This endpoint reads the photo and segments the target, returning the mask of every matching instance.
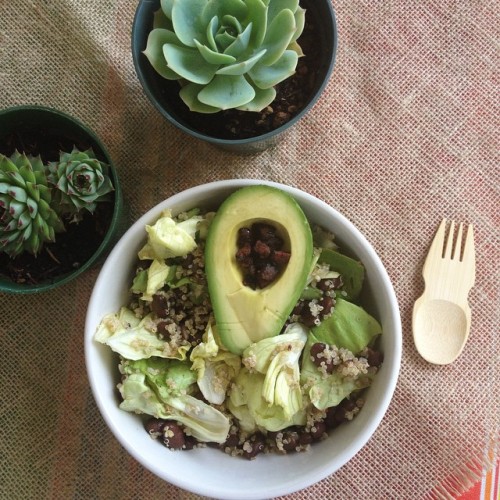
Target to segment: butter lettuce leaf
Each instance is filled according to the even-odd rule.
[[[321,410],[337,405],[353,392],[368,387],[373,380],[374,372],[365,370],[361,370],[353,376],[344,374],[342,370],[334,370],[331,374],[326,374],[317,367],[311,358],[310,351],[313,344],[320,343],[336,347],[349,353],[353,356],[374,342],[375,338],[382,333],[381,325],[361,307],[343,299],[337,298],[334,310],[331,316],[309,332],[302,360],[301,373],[301,384],[308,388],[308,396],[314,406]]]
[[[217,343],[213,329],[213,325],[209,323],[200,343],[191,351],[190,358],[192,364],[192,368],[197,374],[197,382],[200,390],[207,401],[214,404],[222,404],[225,400],[228,387],[234,378],[239,372],[241,365],[241,358],[237,355],[225,350]]]
[[[164,287],[170,274],[170,267],[162,259],[162,261],[154,259],[149,268],[148,267],[147,278],[146,291],[142,298],[152,300],[152,296],[158,291]]]
[[[298,422],[304,422],[305,416],[303,409],[303,397],[300,385],[300,374],[299,359],[307,339],[307,331],[301,324],[292,324],[280,335],[262,340],[249,346],[243,353],[242,361],[245,366],[240,372],[236,378],[231,389],[228,405],[231,412],[249,428],[255,427],[269,431],[277,431]]]
[[[115,352],[119,354],[124,358],[131,360],[149,359],[153,356],[162,358],[185,359],[187,351],[192,347],[188,344],[179,346],[174,345],[159,337],[156,331],[156,325],[152,314],[148,314],[141,320],[137,319],[134,313],[126,308],[122,308],[118,314],[109,314],[104,317],[99,325],[94,338],[97,341],[107,345]]]
[[[282,406],[275,404],[269,404],[262,395],[265,383],[265,375],[257,372],[251,372],[245,367],[240,370],[231,388],[227,403],[227,407],[238,420],[242,429],[247,432],[254,432],[257,430],[278,431],[283,429],[292,425],[305,425],[306,419],[306,414],[303,408],[297,412],[290,418],[285,412]]]
[[[358,353],[373,342],[376,337],[382,333],[382,328],[378,321],[361,307],[344,299],[337,297],[332,315],[324,320],[320,325],[312,328],[312,332],[319,342],[323,342],[327,344],[347,349],[354,353]]]
[[[361,292],[363,286],[365,270],[362,263],[333,249],[322,249],[321,253],[319,256],[318,263],[328,266],[330,270],[338,273],[342,276],[343,284],[341,288],[348,300],[355,301]]]
[[[143,260],[163,259],[184,256],[193,251],[197,246],[195,239],[198,225],[203,219],[201,216],[194,216],[182,222],[178,222],[173,219],[168,211],[151,226],[146,224],[146,231],[148,234],[147,244],[139,251],[139,258]]]
[[[311,359],[310,354],[311,346],[320,341],[310,332],[302,360],[301,373],[301,383],[306,389],[308,398],[317,409],[321,410],[338,405],[353,392],[368,387],[371,383],[373,379],[373,373],[367,372],[363,372],[353,377],[344,376],[341,372],[334,372],[327,375],[320,371]]]
[[[194,388],[196,381],[196,374],[190,368],[190,363],[174,360],[168,360],[156,358],[146,360],[132,361],[122,361],[120,368],[124,378],[118,387],[123,399],[120,408],[131,412],[148,414],[158,418],[174,420],[183,424],[196,439],[203,442],[212,442],[223,443],[226,439],[229,432],[230,423],[228,418],[217,409],[194,397],[190,393]]]

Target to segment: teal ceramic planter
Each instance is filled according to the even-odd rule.
[[[123,198],[120,184],[116,169],[104,145],[94,132],[76,119],[66,114],[51,108],[27,105],[0,110],[0,153],[11,155],[9,139],[14,133],[17,138],[22,138],[54,141],[60,137],[76,145],[80,142],[90,144],[97,157],[110,165],[110,174],[114,187],[114,204],[108,228],[100,244],[93,254],[85,262],[81,262],[79,267],[70,272],[61,275],[56,278],[34,284],[16,283],[4,275],[0,268],[0,292],[15,294],[25,294],[38,293],[50,290],[62,285],[74,279],[96,264],[107,252],[118,238],[123,227]]]
[[[152,29],[154,13],[160,8],[160,0],[141,0],[136,11],[132,31],[132,54],[137,75],[147,97],[164,118],[181,130],[193,137],[205,141],[223,149],[243,154],[260,152],[278,143],[285,133],[310,111],[325,89],[334,67],[337,49],[337,30],[336,19],[331,0],[301,0],[299,4],[306,9],[306,18],[313,20],[315,27],[315,41],[314,54],[309,54],[317,67],[314,86],[303,109],[288,122],[273,131],[245,139],[229,139],[206,133],[199,128],[199,122],[206,117],[197,113],[186,113],[186,107],[178,95],[180,84],[176,81],[166,80],[156,73],[143,53],[146,47],[148,35]]]

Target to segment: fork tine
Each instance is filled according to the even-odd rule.
[[[452,250],[453,246],[454,234],[455,222],[451,221],[449,230],[446,242],[446,247],[444,253],[443,258],[447,259],[451,259],[452,257]]]
[[[462,240],[463,227],[463,223],[459,223],[458,230],[454,248],[453,251],[452,260],[461,260]]]
[[[443,252],[445,238],[446,224],[446,219],[443,219],[439,226],[437,231],[432,242],[429,250],[428,255],[429,256],[433,255],[441,257]]]
[[[469,224],[467,230],[466,240],[465,242],[462,261],[467,263],[471,266],[475,266],[475,249],[474,245],[473,226],[472,224]]]

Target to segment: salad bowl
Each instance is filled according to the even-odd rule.
[[[368,241],[348,219],[324,202],[300,190],[272,182],[240,179],[212,182],[183,191],[158,204],[134,223],[115,246],[105,262],[98,277],[88,306],[85,331],[85,354],[88,377],[95,400],[104,420],[126,451],[147,469],[169,483],[197,494],[224,499],[255,499],[277,497],[303,489],[334,473],[343,466],[366,445],[381,422],[390,404],[396,385],[400,367],[401,351],[401,328],[398,304],[390,279],[380,259]],[[120,309],[128,301],[130,285],[134,276],[137,254],[145,242],[145,226],[153,224],[167,208],[174,214],[198,207],[214,210],[232,193],[239,188],[262,183],[280,189],[293,197],[301,207],[310,222],[318,224],[335,234],[335,241],[363,263],[366,275],[363,296],[363,307],[379,320],[383,333],[379,341],[384,361],[372,384],[367,391],[363,408],[353,420],[332,430],[327,438],[313,444],[308,451],[283,455],[277,454],[261,454],[254,461],[232,456],[210,447],[186,451],[170,451],[156,440],[150,439],[144,429],[144,422],[139,415],[120,410],[117,385],[120,381],[117,357],[108,347],[95,341],[95,333],[103,317]]]

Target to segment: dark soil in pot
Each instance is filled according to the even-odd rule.
[[[56,278],[74,271],[83,265],[96,252],[109,228],[114,208],[112,202],[98,203],[95,213],[84,211],[82,220],[78,223],[73,223],[67,220],[63,220],[66,231],[62,233],[56,233],[56,242],[45,244],[41,251],[36,257],[28,253],[24,253],[12,258],[0,251],[0,274],[18,284],[37,284],[51,282]],[[16,150],[34,156],[40,155],[43,162],[54,161],[58,160],[60,151],[71,152],[74,146],[83,152],[93,146],[91,142],[64,130],[51,128],[46,130],[20,125],[17,129],[8,135],[0,144],[0,153],[9,156]],[[94,152],[99,160],[106,161],[101,152],[93,148]]]

